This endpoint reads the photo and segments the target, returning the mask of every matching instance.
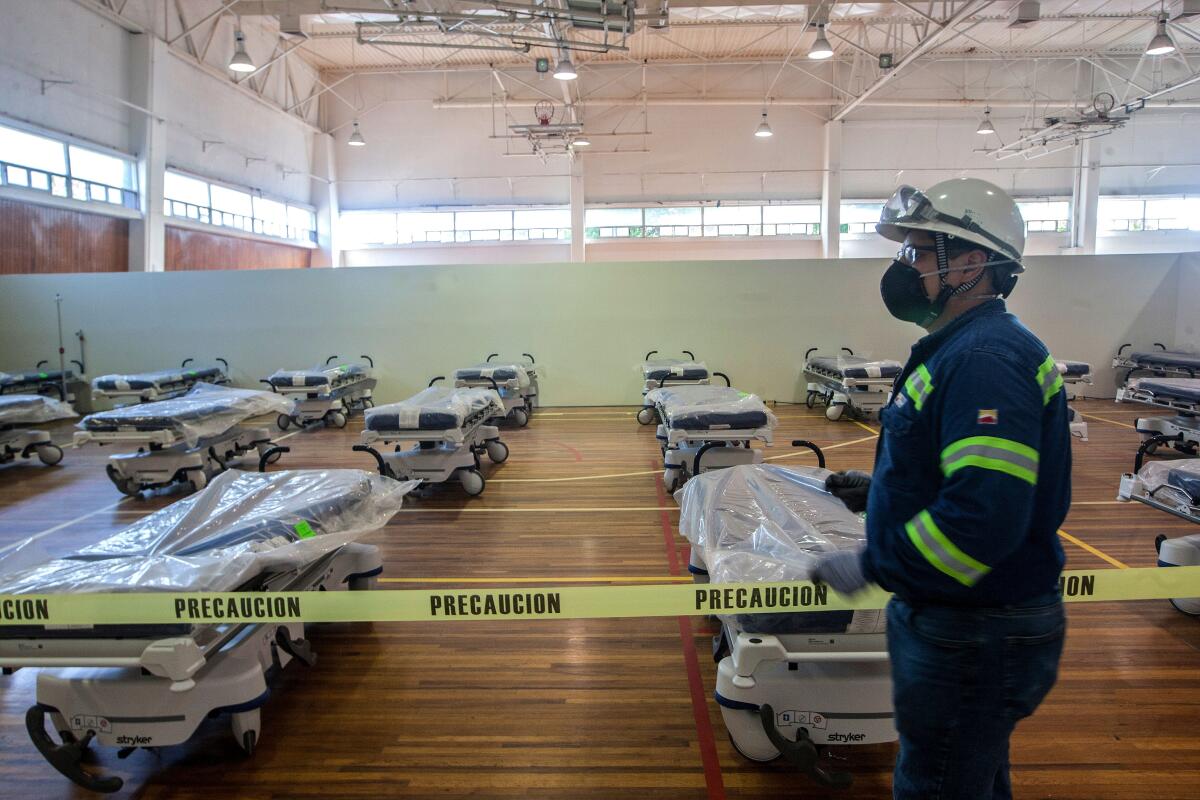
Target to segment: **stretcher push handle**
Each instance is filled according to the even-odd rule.
[[[822,469],[826,468],[826,463],[824,455],[820,448],[815,444],[806,440],[793,440],[791,444],[794,447],[805,447],[810,449],[816,454],[818,462],[818,467]]]
[[[48,360],[41,360],[35,365],[35,369],[39,369],[43,367],[43,365],[44,365],[48,364]]]
[[[432,387],[436,383],[439,381],[445,380],[445,376],[437,376],[429,380],[428,387]]]
[[[695,360],[695,354],[688,350],[681,350],[681,352],[687,355],[693,360]]]
[[[69,364],[70,363],[76,365],[79,369],[81,373],[86,372],[84,365],[81,361],[77,360],[70,360]]]
[[[124,781],[118,776],[94,776],[82,768],[81,761],[94,734],[91,730],[81,739],[77,739],[68,731],[62,732],[63,744],[56,744],[46,732],[45,721],[46,713],[57,710],[38,702],[26,711],[26,728],[32,742],[50,765],[73,782],[90,791],[107,794],[121,790]]]
[[[845,347],[840,348],[850,354],[848,355],[854,356],[855,354],[853,350],[849,348]]]
[[[817,347],[813,347],[808,349],[805,353],[804,358],[806,362],[812,353],[817,351],[820,349]]]
[[[363,354],[359,356],[368,362],[370,367],[374,369],[375,365],[373,359],[368,355]]]
[[[226,371],[230,370],[229,369],[229,362],[225,359],[217,356],[214,360],[222,364]]]
[[[492,359],[496,357],[500,354],[498,353],[490,353],[485,360],[485,363],[490,363]]]
[[[1132,343],[1126,343],[1121,345],[1116,356],[1120,357],[1125,349],[1132,346]]]
[[[1136,452],[1133,473],[1138,473],[1143,465],[1145,455],[1154,450],[1158,445],[1184,441],[1183,433],[1171,436],[1165,435],[1155,435],[1143,441]]]
[[[713,372],[712,375],[720,377],[726,382],[727,387],[731,387],[731,381],[728,375],[724,373],[720,372]]]
[[[375,460],[380,474],[386,477],[396,478],[395,474],[379,452],[370,446],[365,444],[357,444],[352,446],[352,450],[356,452],[365,452],[370,454]]]
[[[185,358],[181,363],[181,369],[186,368],[188,364],[194,360],[193,358]]]
[[[259,382],[262,383],[267,384],[270,388],[272,392],[277,392],[277,389],[273,383],[268,379],[259,379]]]
[[[648,361],[652,356],[658,353],[658,351],[656,350],[652,350],[647,353],[644,359],[644,361]]]
[[[1161,343],[1155,342],[1154,345],[1155,346],[1159,348],[1163,351],[1167,351],[1167,349],[1165,345]]]
[[[333,361],[339,358],[339,356],[335,354],[336,355],[332,355],[326,359],[325,364],[326,365],[328,365]]]
[[[535,359],[533,355],[529,353],[522,353],[521,355],[528,358],[529,359],[531,364],[535,364],[536,363]]]

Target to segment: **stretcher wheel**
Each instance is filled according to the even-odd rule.
[[[287,430],[292,422],[291,418],[285,414],[279,414],[277,418],[277,425],[280,430]]]
[[[39,460],[45,465],[50,466],[58,464],[62,459],[64,454],[62,449],[56,445],[52,444],[47,444],[43,445],[39,445],[36,450]]]
[[[205,488],[208,482],[208,477],[203,469],[192,470],[188,474],[188,481],[191,486],[193,491],[198,492]]]
[[[345,428],[347,424],[347,418],[346,414],[340,411],[329,411],[326,416],[326,422],[333,427],[338,428]]]
[[[272,447],[266,451],[267,455],[265,459],[265,464],[270,465],[277,463],[281,459],[282,455],[286,450],[286,448],[274,448]]]
[[[106,474],[120,492],[126,496],[135,497],[140,493],[140,485],[131,478],[126,478],[116,471],[112,464],[106,464]]]
[[[677,490],[683,481],[680,469],[668,469],[664,471],[664,487],[668,493],[672,493]]]
[[[742,709],[732,709],[720,705],[721,713],[727,727],[731,743],[736,751],[748,760],[760,763],[768,763],[779,758],[782,754],[770,741],[763,730],[758,712]]]
[[[648,425],[653,423],[656,417],[654,407],[646,406],[638,411],[637,416],[637,421],[643,425]]]
[[[475,469],[463,469],[458,471],[459,475],[459,480],[465,492],[470,496],[477,496],[483,492],[485,487],[485,480],[481,472]]]
[[[815,399],[818,393],[811,390],[807,392],[805,402],[806,407],[810,409],[814,408],[815,404]]]
[[[515,423],[520,427],[525,427],[529,421],[529,414],[522,408],[513,409],[513,418]]]
[[[509,450],[506,444],[498,440],[486,442],[486,450],[488,457],[492,462],[497,464],[504,463],[507,459],[509,455]]]
[[[249,755],[253,755],[258,741],[258,733],[261,727],[261,719],[260,710],[256,708],[249,711],[233,713],[231,717],[231,728],[235,739],[245,752]]]
[[[825,411],[825,415],[829,421],[836,421],[842,418],[845,410],[845,404],[834,404],[827,407]]]

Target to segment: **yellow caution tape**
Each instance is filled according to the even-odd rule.
[[[0,595],[0,625],[84,626],[189,623],[268,622],[401,622],[488,619],[566,619],[687,616],[712,614],[783,613],[883,608],[891,595],[877,588],[847,597],[811,582],[520,588],[310,592],[154,593],[31,595]],[[1200,596],[1200,570],[1199,566],[1063,572],[1059,584],[1064,600],[1073,602],[1142,600]]]

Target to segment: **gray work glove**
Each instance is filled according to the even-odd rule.
[[[827,584],[840,594],[852,595],[866,588],[869,582],[864,574],[861,561],[862,553],[857,550],[841,550],[820,555],[817,565],[812,574],[814,582]]]
[[[871,480],[870,474],[856,470],[850,470],[835,473],[829,476],[825,483],[825,489],[842,501],[851,512],[860,513],[866,510]]]

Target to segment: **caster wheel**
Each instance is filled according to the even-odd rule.
[[[369,409],[374,407],[375,405],[372,399],[367,398],[362,401],[362,407],[364,410]]]
[[[261,725],[261,718],[259,709],[253,709],[249,711],[235,713],[231,715],[231,727],[234,738],[246,753],[248,755],[253,755],[258,741],[258,735]]]
[[[674,469],[664,470],[664,484],[665,488],[668,493],[673,493],[681,486],[683,482],[680,470]]]
[[[106,467],[106,473],[119,491],[126,496],[135,497],[140,494],[140,485],[132,479],[122,476],[110,463]]]
[[[520,427],[525,427],[529,421],[529,414],[523,409],[518,408],[513,410],[513,421]]]
[[[266,460],[266,464],[272,465],[278,462],[281,458],[283,454],[282,451],[275,451],[268,456]]]
[[[639,410],[637,414],[637,421],[642,425],[647,425],[651,424],[655,421],[656,417],[655,409],[649,405]]]
[[[763,730],[758,713],[741,709],[730,709],[722,706],[720,709],[728,730],[731,743],[736,751],[745,758],[756,763],[769,763],[779,758],[782,754],[770,741]]]
[[[806,396],[805,404],[808,409],[813,409],[815,405],[815,400],[818,393],[814,391],[809,391]]]
[[[45,465],[50,466],[58,464],[62,459],[64,454],[62,449],[56,445],[50,444],[39,445],[36,450],[39,460]]]
[[[340,411],[331,411],[326,416],[326,423],[331,426],[339,429],[347,427],[347,418],[346,414]]]
[[[208,482],[208,477],[202,468],[188,473],[188,482],[194,492],[198,492],[205,488]]]
[[[459,470],[459,480],[465,492],[470,496],[478,496],[484,491],[485,485],[485,480],[482,474],[476,469]]]
[[[509,455],[509,450],[506,444],[498,440],[486,442],[486,450],[488,457],[492,462],[497,464],[504,463],[507,459]]]
[[[829,421],[836,421],[842,418],[845,410],[845,406],[840,404],[835,404],[826,408],[825,415]]]
[[[285,414],[279,414],[277,418],[277,425],[280,430],[287,430],[292,422],[291,418]]]

